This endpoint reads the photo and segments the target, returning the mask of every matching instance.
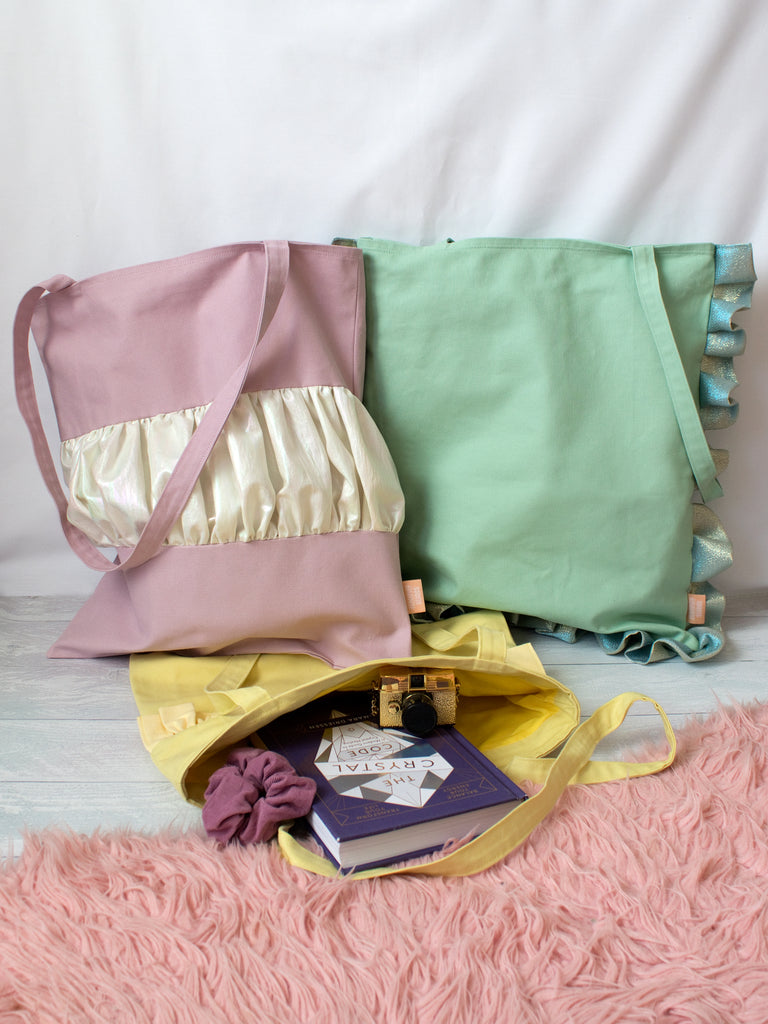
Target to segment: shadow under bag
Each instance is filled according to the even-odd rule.
[[[292,652],[312,654],[336,666],[410,653],[410,626],[399,572],[398,535],[403,515],[403,496],[389,452],[361,400],[364,366],[364,288],[361,254],[351,249],[277,241],[237,244],[75,281],[60,276],[30,290],[19,305],[14,336],[17,398],[31,434],[41,472],[56,503],[67,540],[82,560],[105,576],[49,653],[55,657],[92,657],[145,651],[216,652]],[[41,424],[28,357],[30,323],[49,380],[61,438],[61,460],[69,494],[62,489]],[[104,547],[118,550],[115,562],[98,549]]]
[[[710,449],[704,430],[728,425],[735,418],[733,358],[743,350],[744,332],[733,327],[733,313],[749,305],[754,273],[750,246],[699,244],[626,247],[579,240],[479,238],[420,247],[363,237],[356,244],[365,254],[368,353],[364,399],[394,456],[409,512],[400,540],[404,576],[422,578],[426,600],[438,605],[498,609],[515,621],[572,640],[579,629],[594,632],[604,649],[644,663],[677,654],[688,661],[711,657],[721,649],[723,599],[708,580],[732,563],[729,541],[708,503],[722,493],[716,477],[728,454]]]

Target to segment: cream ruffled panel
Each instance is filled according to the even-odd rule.
[[[403,519],[403,495],[391,456],[369,413],[352,393],[343,387],[320,386],[255,392],[239,398],[183,512],[166,541],[172,545],[199,545],[361,530],[399,532]],[[208,408],[204,406],[103,427],[62,443],[61,458],[70,493],[68,518],[99,546],[133,547],[182,451]]]

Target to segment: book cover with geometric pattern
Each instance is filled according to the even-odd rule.
[[[262,743],[286,757],[299,774],[315,779],[317,795],[307,822],[333,859],[344,866],[380,863],[438,848],[450,839],[461,839],[469,833],[482,831],[522,800],[526,795],[453,727],[442,726],[423,739],[398,729],[381,729],[371,721],[349,721],[354,703],[342,696],[330,704],[313,705],[287,715],[259,731]]]

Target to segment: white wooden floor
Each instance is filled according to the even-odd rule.
[[[98,828],[130,827],[151,832],[168,825],[199,828],[200,812],[186,803],[155,767],[140,741],[126,658],[75,661],[47,659],[44,654],[82,599],[44,597],[4,598],[0,600],[0,856],[19,853],[21,831],[58,823],[86,833]],[[708,714],[720,703],[768,698],[768,589],[729,597],[726,622],[728,645],[718,658],[692,666],[675,659],[646,667],[604,654],[589,636],[572,645],[516,630],[517,642],[532,642],[548,672],[576,692],[585,717],[606,700],[622,691],[635,690],[659,700],[677,728],[690,716]],[[598,753],[608,756],[662,735],[651,705],[639,705],[612,742],[602,745]]]

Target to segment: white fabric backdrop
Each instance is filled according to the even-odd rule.
[[[768,5],[762,0],[417,0],[219,0],[7,0],[3,3],[1,217],[3,232],[0,302],[7,340],[0,379],[3,450],[0,501],[0,594],[89,593],[96,581],[65,544],[13,396],[10,330],[16,303],[26,288],[60,271],[76,277],[228,242],[275,237],[328,243],[335,235],[377,235],[416,243],[477,235],[576,236],[623,244],[698,241],[753,242],[758,276],[768,275]],[[738,359],[740,421],[715,439],[733,455],[722,479],[727,494],[713,505],[735,544],[737,564],[715,581],[725,593],[768,585],[766,444],[768,440],[768,291],[757,281],[752,312],[739,316],[748,333],[747,353]],[[46,421],[55,439],[52,413],[46,405]]]

